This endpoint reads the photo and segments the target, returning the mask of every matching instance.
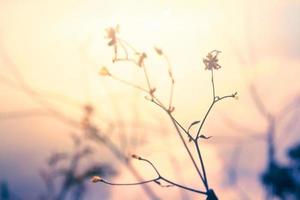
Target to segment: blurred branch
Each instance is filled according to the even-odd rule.
[[[0,43],[0,48],[4,62],[9,68],[16,79],[17,84],[11,81],[5,77],[0,77],[5,82],[1,82],[15,88],[23,92],[31,98],[35,102],[39,105],[45,110],[49,113],[49,115],[68,125],[72,127],[78,128],[82,128],[82,122],[78,122],[70,117],[65,115],[58,109],[52,105],[44,98],[46,94],[41,94],[31,87],[25,80],[15,64],[9,57],[9,56],[4,53],[3,48]],[[143,178],[131,164],[127,160],[127,156],[123,154],[119,147],[109,140],[107,136],[98,132],[98,128],[93,126],[89,131],[92,131],[92,135],[97,139],[98,138],[97,142],[107,147],[116,157],[122,161],[122,162],[133,175],[137,180],[142,180]],[[159,199],[152,189],[147,186],[142,186],[146,194],[150,199],[155,200]],[[48,94],[52,97],[57,100],[57,94]],[[29,112],[21,113],[23,116],[28,115],[26,116],[33,114]],[[4,114],[9,114],[7,113],[3,113],[3,117],[9,117]],[[62,192],[60,196],[64,197],[64,192]],[[20,113],[15,113],[14,114],[16,118],[16,114],[20,115]]]
[[[45,194],[40,195],[40,199],[47,199],[64,200],[68,194],[72,194],[72,192],[77,195],[76,199],[82,199],[85,193],[85,182],[91,178],[95,173],[104,176],[112,176],[116,175],[116,171],[111,165],[105,164],[93,164],[84,169],[83,171],[79,169],[80,162],[85,159],[93,153],[92,149],[89,146],[83,145],[81,139],[77,138],[76,140],[80,139],[80,142],[74,141],[76,143],[72,152],[68,152],[56,153],[51,156],[48,161],[48,169],[42,171],[41,175],[46,185],[47,190]],[[59,187],[54,187],[54,183],[58,183]],[[58,181],[62,179],[62,182]],[[73,187],[75,190],[73,191]]]

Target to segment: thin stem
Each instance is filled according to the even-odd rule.
[[[209,189],[208,180],[206,174],[206,172],[203,159],[201,153],[199,145],[197,140],[194,140],[194,143],[196,147],[197,152],[200,162],[204,178],[204,182],[206,189],[207,192]]]
[[[163,55],[163,56],[165,59],[167,63],[168,67],[168,71],[169,77],[171,81],[170,95],[169,100],[169,107],[171,110],[173,97],[174,89],[174,85],[175,83],[172,70],[172,66],[170,61],[168,57],[164,54]]]
[[[216,99],[215,98],[215,103],[216,103],[224,99],[229,98],[235,98],[237,94],[238,93],[233,93],[235,94],[228,95],[222,96],[224,97],[220,97]]]
[[[208,116],[212,109],[215,104],[216,103],[224,99],[229,98],[235,98],[237,94],[238,93],[233,93],[235,94],[228,95],[221,97],[215,97],[215,98],[212,102],[203,119],[201,122],[200,126],[198,130],[197,135],[195,139],[197,140],[198,139],[203,126]]]
[[[130,186],[139,185],[146,184],[152,182],[154,182],[160,179],[160,177],[157,178],[148,180],[139,182],[131,183],[112,183],[105,180],[104,180],[99,181],[109,185],[116,186]]]
[[[203,191],[181,185],[167,179],[163,177],[159,176],[159,177],[152,179],[144,181],[132,183],[113,183],[106,180],[100,180],[100,182],[101,182],[108,185],[115,186],[133,186],[147,184],[152,182],[157,183],[158,183],[159,180],[162,180],[172,185],[189,191],[201,194],[207,195],[207,193]]]
[[[233,98],[237,95],[236,94],[235,92],[234,94],[221,97],[221,98],[216,99],[216,97],[214,97],[214,99],[211,104],[202,121],[199,128],[195,139],[194,142],[197,151],[198,157],[200,161],[201,166],[204,178],[204,183],[207,190],[209,189],[208,180],[206,174],[206,172],[203,160],[201,153],[201,151],[198,142],[199,136],[203,126],[207,118],[207,117],[215,104],[216,103],[221,100],[229,97]],[[212,94],[215,95],[215,93]],[[213,84],[213,81],[212,82]]]
[[[153,99],[146,99],[152,102],[161,108],[165,111],[168,112],[168,109],[162,104],[155,99],[155,97],[151,98]]]
[[[171,83],[170,95],[169,100],[169,108],[171,109],[172,108],[172,104],[174,89],[174,81],[172,78]]]
[[[161,176],[157,168],[156,168],[152,162],[147,159],[143,158],[140,157],[139,160],[144,161],[151,165],[152,167],[155,171],[160,178]]]
[[[160,200],[160,196],[159,198],[156,193],[152,190],[152,188],[145,184],[140,186],[142,186],[142,188],[148,197],[152,200]],[[132,166],[130,162],[126,162],[125,165],[127,168],[134,176],[137,180],[141,180],[141,182],[144,178],[141,175],[136,169],[136,168]]]
[[[135,54],[138,54],[140,52],[136,50],[130,43],[125,40],[121,38],[118,38],[118,41],[124,44],[130,48]]]
[[[170,117],[177,132],[185,148],[189,155],[190,159],[191,159],[194,166],[199,176],[204,184],[205,186],[205,180],[202,175],[196,163],[194,158],[185,141],[182,135],[180,130],[179,130],[178,126],[180,126],[180,128],[184,130],[184,131],[188,136],[190,138],[193,140],[194,140],[193,138],[180,124],[171,114],[169,111],[153,100],[151,101],[160,107],[165,111],[166,111],[169,116]]]
[[[194,142],[197,152],[198,157],[200,161],[201,167],[203,173],[204,179],[203,181],[205,185],[207,192],[209,189],[208,180],[206,174],[206,172],[203,159],[202,156],[198,141],[200,133],[205,122],[214,105],[219,101],[223,99],[231,97],[235,97],[237,93],[235,93],[231,95],[224,96],[220,98],[221,97],[216,97],[215,92],[214,78],[213,69],[211,69],[211,79],[213,95],[213,99],[211,104],[206,113],[201,123],[199,128],[195,139]]]
[[[194,140],[194,139],[186,129],[176,120],[166,107],[161,103],[157,97],[153,96],[153,99],[150,99],[151,103],[152,102],[164,110],[164,111],[168,113],[171,119],[174,120],[177,125],[186,133],[190,140]]]
[[[150,92],[152,88],[151,87],[149,78],[146,67],[144,64],[142,66],[144,73],[147,83],[149,90]],[[153,94],[149,94],[152,96],[153,96]]]
[[[216,100],[215,93],[214,78],[213,69],[211,69],[211,79],[213,94],[213,99],[211,104],[202,121],[201,122],[201,123],[196,136],[196,140],[198,139],[200,132],[203,126],[208,115],[212,108],[215,103],[215,98]]]
[[[179,187],[186,190],[202,194],[207,195],[207,193],[203,191],[198,190],[188,187],[178,184],[165,178],[161,177],[160,176],[161,180],[167,181],[166,182],[171,184],[172,185]]]
[[[135,64],[137,64],[135,60],[134,59],[124,58],[115,58],[114,61],[117,62],[131,62]]]
[[[192,136],[180,123],[170,114],[170,116],[172,119],[173,120],[174,120],[177,125],[186,133],[190,140],[194,140],[194,138]]]
[[[120,44],[126,56],[126,59],[128,59],[128,52],[126,48],[122,42],[118,37],[117,39],[118,43]]]
[[[112,78],[118,81],[123,83],[124,84],[128,85],[144,92],[149,93],[149,91],[148,90],[143,88],[140,86],[134,84],[130,82],[119,78],[112,75],[111,76]]]
[[[198,193],[202,194],[206,194],[207,193],[199,190],[198,190],[188,187],[181,185],[167,179],[162,176],[161,175],[155,166],[150,160],[140,157],[138,157],[138,161],[139,160],[146,162],[152,166],[152,167],[156,172],[158,176],[158,179],[155,181],[158,181],[160,179],[166,182],[171,184],[171,185],[179,187],[184,189],[187,190]]]
[[[169,115],[172,120],[174,126],[184,146],[194,166],[199,176],[204,184],[205,186],[205,180],[202,175],[198,167],[192,154],[185,141],[176,123],[169,114]]]
[[[205,122],[207,117],[209,114],[215,103],[215,100],[213,101],[212,102],[203,119],[201,122],[201,123],[196,136],[196,140],[199,138],[200,132]]]
[[[168,112],[168,110],[164,104],[154,95],[152,97],[154,101],[156,101],[159,105],[160,103],[160,107],[165,111]]]
[[[212,85],[213,97],[213,102],[215,99],[215,89],[214,80],[214,76],[213,69],[211,69],[211,81]]]
[[[94,141],[100,142],[106,146],[114,155],[116,157],[121,161],[124,165],[133,175],[137,180],[141,180],[142,183],[143,178],[136,169],[132,166],[130,162],[128,162],[128,159],[120,149],[107,137],[105,135],[101,136],[99,134],[95,134],[93,140],[94,138]],[[142,184],[142,188],[149,197],[150,199],[154,200],[158,200],[160,199],[151,188],[146,185]]]

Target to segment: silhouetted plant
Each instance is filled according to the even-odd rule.
[[[121,161],[121,162],[138,181],[144,180],[142,176],[128,160],[128,155],[125,153],[123,148],[118,145],[118,141],[112,141],[109,137],[111,130],[100,130],[99,126],[93,123],[91,119],[95,116],[95,112],[94,107],[90,104],[82,105],[82,104],[69,98],[66,98],[60,94],[37,90],[28,83],[19,70],[17,65],[14,62],[7,54],[3,53],[2,55],[5,64],[12,71],[13,80],[5,76],[0,75],[1,83],[20,91],[24,93],[38,105],[41,106],[41,109],[34,109],[2,113],[0,113],[0,119],[15,119],[36,116],[46,116],[54,118],[67,125],[83,131],[88,138],[100,145],[107,147],[117,159]],[[62,110],[50,103],[52,100],[69,105],[74,106],[84,111],[84,116],[79,121],[73,116],[69,116],[62,111]],[[146,185],[141,185],[142,189],[149,198],[153,200],[158,200],[159,198],[151,188]],[[113,128],[119,126],[115,123],[113,123]]]
[[[83,198],[86,193],[86,181],[90,179],[91,176],[96,173],[98,174],[102,174],[103,177],[116,175],[116,171],[111,165],[104,163],[95,163],[89,164],[86,168],[81,165],[89,159],[87,157],[93,155],[93,149],[86,145],[82,144],[83,140],[76,136],[74,136],[73,139],[74,145],[74,149],[70,152],[66,152],[54,153],[48,160],[48,165],[46,169],[42,170],[40,174],[46,186],[46,193],[41,195],[38,199],[45,200],[62,200],[66,199],[70,197],[75,200],[79,200]]]
[[[13,191],[11,189],[8,183],[9,182],[4,181],[0,181],[0,200],[21,200],[21,198]]]
[[[1,196],[1,200],[9,200],[11,197],[10,191],[7,183],[5,182],[1,182],[0,187]]]
[[[158,55],[165,59],[168,67],[168,73],[171,85],[170,90],[169,102],[166,106],[155,94],[157,88],[152,85],[149,78],[145,61],[148,57],[146,53],[142,51],[138,51],[128,42],[118,36],[119,30],[119,25],[114,28],[111,27],[106,30],[107,32],[108,45],[113,47],[114,50],[113,63],[120,62],[127,62],[131,63],[139,68],[143,71],[147,87],[146,88],[137,84],[127,81],[116,76],[109,71],[107,67],[101,67],[99,74],[108,77],[135,88],[147,94],[145,98],[159,107],[168,115],[175,129],[197,172],[199,177],[205,188],[205,190],[200,190],[185,186],[170,180],[164,176],[158,171],[153,162],[149,161],[149,160],[137,155],[132,155],[132,158],[142,161],[150,165],[157,174],[155,178],[141,182],[131,183],[113,183],[95,175],[92,179],[93,182],[101,182],[110,185],[141,185],[152,182],[160,186],[165,187],[173,186],[193,192],[205,195],[207,200],[214,200],[218,199],[213,189],[209,187],[208,179],[206,174],[206,170],[199,143],[201,139],[207,139],[211,138],[200,133],[205,123],[208,116],[215,104],[224,99],[229,98],[237,98],[237,92],[230,95],[222,96],[217,96],[215,91],[214,76],[214,70],[220,69],[221,67],[218,62],[218,56],[221,51],[213,50],[203,60],[205,67],[205,69],[211,71],[212,97],[211,103],[202,120],[198,120],[192,123],[188,129],[185,129],[175,118],[172,113],[174,112],[175,108],[172,103],[175,82],[172,70],[172,67],[166,54],[160,49],[156,47],[154,49]],[[197,152],[197,156],[193,155],[187,142],[183,135],[185,134],[187,138],[194,146]],[[198,130],[195,136],[191,133],[190,128],[199,124]],[[199,160],[199,163],[196,162],[196,156]]]
[[[270,192],[273,196],[278,197],[282,199],[289,199],[298,200],[300,197],[300,170],[299,165],[300,167],[300,145],[292,146],[288,151],[288,155],[290,159],[290,164],[286,165],[274,163],[268,167],[262,175],[262,181],[264,185]]]
[[[282,123],[287,123],[290,127],[289,121],[294,123],[295,118],[297,118],[298,109],[300,106],[299,95],[283,106],[279,113],[272,113],[267,107],[267,105],[259,95],[255,86],[251,85],[249,89],[251,96],[256,108],[261,116],[264,118],[267,124],[267,128],[262,131],[253,130],[253,129],[236,123],[232,121],[228,121],[228,124],[239,133],[243,132],[247,136],[239,136],[234,140],[226,136],[223,142],[227,143],[230,142],[236,143],[236,149],[240,152],[248,144],[259,141],[265,142],[267,152],[266,159],[266,164],[265,168],[258,176],[265,189],[266,199],[280,198],[281,199],[292,199],[294,200],[299,199],[299,173],[297,176],[297,166],[299,166],[299,152],[298,150],[299,146],[292,147],[288,151],[288,155],[291,161],[287,164],[283,164],[278,160],[277,153],[280,149],[283,142],[288,138],[289,134],[286,130],[278,130]],[[230,161],[231,165],[229,173],[230,171],[231,178],[235,179],[233,184],[239,189],[242,196],[246,199],[250,199],[246,191],[238,185],[238,161],[241,156],[239,153],[237,156],[234,153],[231,157],[235,159]],[[284,121],[291,115],[292,115],[288,122]]]

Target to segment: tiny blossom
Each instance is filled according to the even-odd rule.
[[[93,176],[91,179],[92,182],[95,183],[103,181],[103,179],[101,177],[97,176]]]
[[[111,75],[109,71],[106,67],[102,67],[99,72],[100,75],[103,76],[111,76]]]
[[[218,64],[218,57],[217,57],[220,52],[221,54],[221,51],[214,50],[207,54],[209,55],[205,56],[207,57],[203,59],[203,63],[205,64],[205,69],[211,70],[216,69],[216,70],[222,67]]]
[[[138,62],[138,66],[142,67],[144,62],[144,59],[147,58],[147,54],[143,52],[140,56]]]
[[[158,55],[163,55],[163,53],[162,49],[155,47],[154,48],[155,50]]]
[[[117,39],[116,35],[119,31],[119,27],[117,24],[116,28],[110,27],[106,29],[107,36],[105,37],[111,40],[109,42],[108,45],[111,46],[116,45],[117,41]]]

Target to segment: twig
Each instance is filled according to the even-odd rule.
[[[174,182],[164,177],[160,174],[158,170],[153,163],[149,160],[136,155],[132,155],[132,157],[141,161],[143,161],[149,164],[155,171],[157,175],[157,178],[154,178],[149,180],[133,183],[112,183],[100,178],[97,179],[97,177],[92,179],[93,182],[102,182],[106,184],[113,185],[122,186],[139,185],[146,184],[152,182],[154,182],[161,186],[164,186],[158,181],[161,180],[162,180],[172,185],[189,191],[197,193],[206,195],[206,192],[205,192],[188,187],[182,185]]]

